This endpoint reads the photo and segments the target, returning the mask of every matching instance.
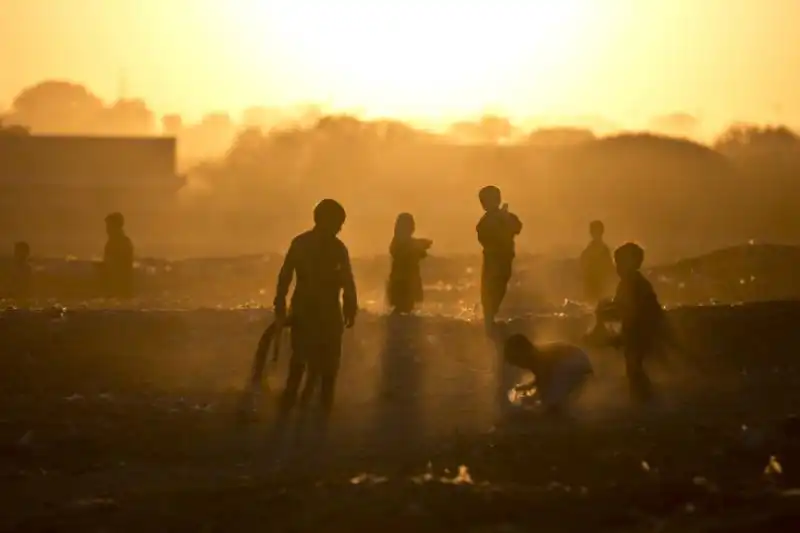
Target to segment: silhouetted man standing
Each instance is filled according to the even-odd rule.
[[[292,241],[279,274],[274,305],[277,320],[284,321],[287,315],[286,299],[292,279],[297,278],[291,301],[291,338],[292,356],[287,383],[280,402],[279,425],[283,425],[297,400],[298,392],[304,373],[308,372],[306,387],[311,393],[317,380],[321,386],[321,399],[324,431],[332,408],[341,355],[343,329],[354,326],[357,310],[357,295],[348,250],[337,236],[346,220],[346,212],[339,203],[331,199],[324,199],[314,208],[314,228],[298,236]]]

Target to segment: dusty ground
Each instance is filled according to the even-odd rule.
[[[769,303],[727,307],[700,307],[675,310],[671,315],[696,352],[692,361],[676,357],[654,371],[662,391],[659,407],[639,412],[628,407],[617,354],[592,353],[598,376],[569,421],[556,422],[498,412],[496,398],[516,376],[503,375],[504,386],[498,385],[494,353],[477,325],[447,318],[390,319],[366,314],[346,339],[346,360],[341,374],[336,419],[328,442],[298,431],[281,448],[271,432],[270,395],[266,396],[257,420],[245,427],[236,423],[236,404],[247,373],[251,352],[268,316],[260,310],[6,312],[2,317],[0,412],[0,531],[363,531],[380,529],[403,531],[786,531],[800,522],[800,467],[800,432],[796,418],[799,398],[800,303]],[[587,324],[582,318],[550,316],[517,321],[509,327],[554,337],[576,337]],[[283,368],[273,368],[270,385],[278,388]]]

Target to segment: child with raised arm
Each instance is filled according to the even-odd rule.
[[[314,208],[314,227],[293,239],[279,274],[274,306],[278,330],[287,318],[287,296],[291,282],[295,278],[295,287],[291,301],[291,342],[292,354],[287,382],[279,405],[279,424],[283,423],[295,405],[303,375],[308,372],[306,387],[310,396],[318,379],[320,386],[324,426],[333,407],[334,396],[341,355],[343,329],[354,326],[357,310],[357,295],[348,250],[338,237],[346,218],[346,212],[340,203],[330,199],[324,199]]]
[[[525,335],[517,334],[509,336],[504,345],[504,358],[507,363],[515,367],[530,371],[534,378],[531,382],[515,387],[516,393],[535,389],[534,399],[539,400],[545,411],[551,414],[560,414],[565,412],[571,403],[575,400],[593,372],[592,366],[587,354],[577,346],[564,343],[551,343],[538,346],[532,343]]]
[[[501,206],[502,201],[500,189],[491,185],[479,190],[479,200],[485,212],[478,223],[476,228],[478,239],[483,248],[483,259],[481,283],[481,301],[487,333],[494,333],[495,318],[503,301],[512,272],[512,265],[515,254],[515,238],[522,231],[522,224],[518,217],[509,211],[507,203]]]
[[[391,266],[387,294],[390,305],[396,313],[408,313],[412,312],[416,304],[423,300],[423,292],[420,263],[427,255],[428,250],[432,244],[432,240],[414,238],[415,226],[415,221],[411,213],[401,213],[396,220],[393,239],[390,246]]]

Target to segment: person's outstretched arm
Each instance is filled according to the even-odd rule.
[[[417,256],[421,258],[425,258],[428,254],[428,250],[432,245],[432,240],[424,238],[417,238],[413,240],[414,244],[414,251]]]

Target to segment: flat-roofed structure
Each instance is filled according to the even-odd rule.
[[[176,174],[176,139],[166,137],[108,137],[52,135],[31,135],[6,133],[0,135],[0,245],[19,239],[30,240],[34,250],[45,248],[82,254],[102,249],[104,215],[115,210],[123,212],[132,228],[163,227],[163,219],[174,214],[177,195],[185,180]]]
[[[177,191],[183,183],[176,174],[176,139],[164,137],[119,137],[51,136],[6,134],[0,136],[0,186],[43,186],[119,188],[142,187]]]

